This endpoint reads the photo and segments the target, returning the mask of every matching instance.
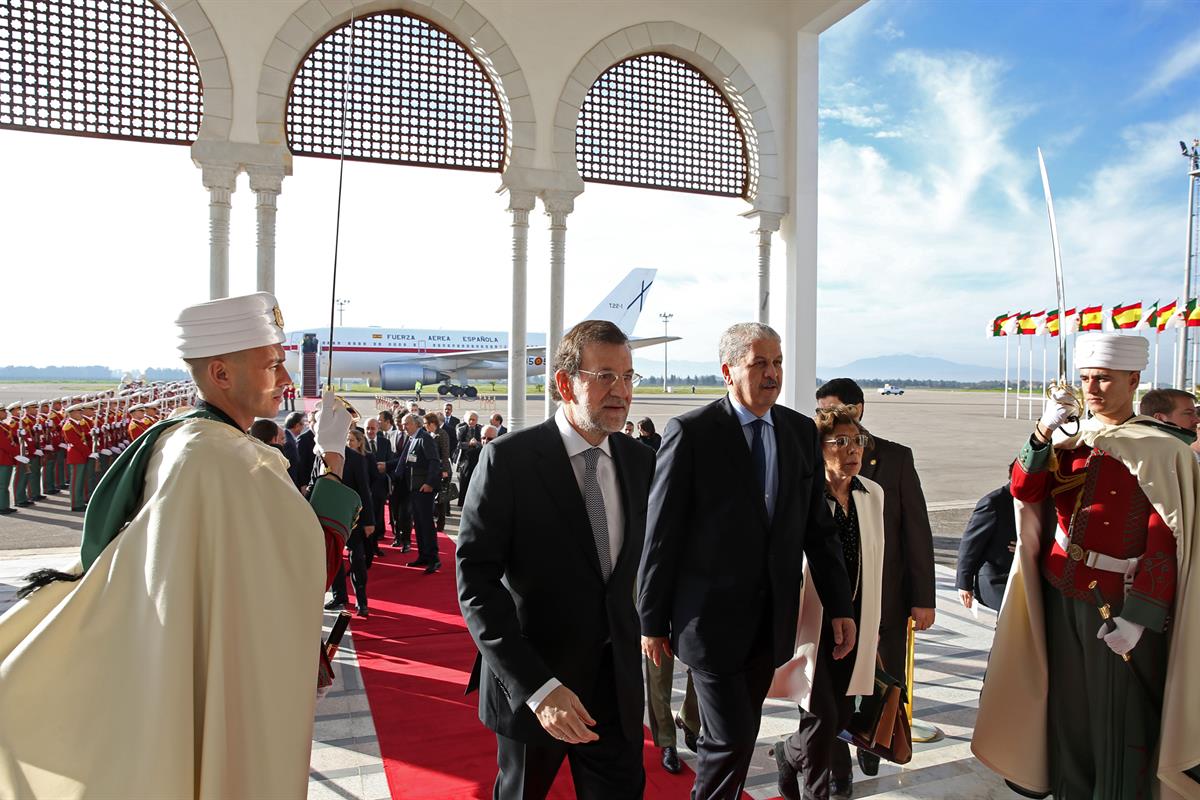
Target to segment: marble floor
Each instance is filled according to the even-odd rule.
[[[950,568],[938,565],[938,619],[933,628],[917,637],[916,656],[915,717],[920,721],[941,731],[936,741],[914,744],[914,759],[902,768],[884,762],[877,777],[866,778],[855,765],[855,798],[954,798],[958,800],[983,800],[1016,797],[969,754],[969,743],[986,657],[991,644],[994,616],[984,608],[977,619],[959,604]],[[337,682],[316,708],[308,797],[312,800],[382,800],[390,797],[367,699],[359,675],[352,636],[347,636],[337,657]],[[747,791],[757,800],[777,797],[774,760],[767,754],[770,747],[795,729],[797,718],[795,705],[771,700],[765,705],[758,749],[748,778]],[[75,559],[75,549],[7,553],[0,561],[0,613],[11,604],[20,577],[41,566],[66,567]],[[680,667],[675,680],[676,708],[682,703],[686,675]],[[694,756],[680,743],[681,759],[693,763]]]

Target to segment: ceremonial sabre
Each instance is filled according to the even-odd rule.
[[[1058,350],[1058,369],[1056,381],[1046,386],[1046,397],[1052,397],[1052,393],[1059,389],[1064,389],[1070,393],[1074,400],[1074,406],[1070,420],[1078,423],[1083,413],[1083,403],[1078,389],[1073,386],[1067,374],[1065,334],[1063,324],[1066,309],[1060,245],[1058,236],[1053,202],[1048,175],[1040,147],[1037,150],[1042,183],[1047,206],[1052,243],[1055,272],[1056,294],[1059,318]]]

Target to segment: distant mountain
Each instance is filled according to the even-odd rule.
[[[831,367],[818,367],[817,372],[820,378],[848,377],[859,379],[937,380],[971,382],[997,380],[1004,380],[1004,369],[957,363],[940,358],[898,354],[859,359],[843,366]]]
[[[719,375],[721,366],[715,361],[710,362],[669,359],[669,370],[671,374],[681,377]],[[655,376],[661,378],[663,370],[663,361],[661,357],[657,359],[634,358],[634,368],[636,372],[644,376]]]

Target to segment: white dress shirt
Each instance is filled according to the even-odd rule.
[[[611,558],[614,566],[619,556],[624,536],[624,517],[619,482],[607,435],[598,446],[604,455],[597,462],[597,480],[604,499]],[[582,497],[585,472],[584,452],[593,447],[570,423],[561,405],[554,417]],[[527,706],[535,712],[547,695],[561,684],[557,678],[552,678],[526,700]]]

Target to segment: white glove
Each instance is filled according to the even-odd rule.
[[[352,420],[351,415],[342,402],[336,398],[332,390],[325,390],[317,406],[315,421],[313,426],[315,442],[314,450],[319,456],[329,452],[342,455],[347,445],[347,437]]]
[[[98,459],[99,457],[99,453],[92,452],[89,456],[89,458],[94,459]]]
[[[1144,631],[1144,626],[1124,619],[1118,616],[1113,618],[1116,628],[1113,632],[1108,632],[1107,627],[1103,624],[1097,632],[1097,639],[1103,639],[1113,652],[1119,655],[1124,655],[1133,649],[1140,639]]]
[[[31,460],[27,457],[22,455],[18,455],[14,457],[19,463],[24,464],[29,464]]]
[[[112,452],[109,448],[105,448],[100,451],[100,455],[101,454],[105,456],[112,456]]]
[[[1069,390],[1060,388],[1052,390],[1051,397],[1047,398],[1043,413],[1040,419],[1040,424],[1048,434],[1067,423],[1075,412],[1075,399]]]
[[[58,445],[59,448],[63,450],[68,450],[69,448],[68,444],[64,442]]]
[[[43,451],[40,449],[34,451],[34,455],[38,457],[40,457],[43,455]]]

